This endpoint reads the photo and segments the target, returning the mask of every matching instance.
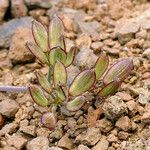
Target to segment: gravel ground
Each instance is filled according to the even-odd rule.
[[[92,67],[96,59],[101,51],[105,51],[109,56],[110,60],[110,64],[118,58],[129,57],[133,58],[134,69],[129,77],[124,82],[118,92],[113,96],[109,97],[101,104],[98,100],[95,102],[91,101],[84,107],[75,113],[66,112],[62,110],[58,117],[58,121],[55,130],[51,131],[43,126],[40,121],[41,114],[48,110],[37,105],[32,100],[28,92],[20,93],[10,93],[0,92],[0,150],[150,150],[150,130],[149,126],[150,120],[150,54],[150,0],[0,0],[0,85],[28,85],[33,83],[37,83],[34,72],[36,69],[41,70],[45,75],[47,72],[47,67],[41,65],[25,47],[26,41],[32,41],[31,23],[34,18],[47,26],[50,19],[56,12],[62,19],[66,28],[65,34],[68,51],[72,45],[76,45],[81,49],[74,62],[79,66]],[[71,66],[67,69],[71,77],[80,72],[76,66]]]

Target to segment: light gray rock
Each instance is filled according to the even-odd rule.
[[[49,143],[48,138],[40,136],[36,138],[35,138],[32,140],[28,142],[26,146],[27,150],[48,150],[49,146]]]
[[[76,58],[76,62],[77,66],[79,66],[85,68],[92,68],[95,64],[98,57],[94,54],[92,50],[88,48],[82,48],[78,54],[77,54]]]
[[[121,98],[117,96],[112,96],[107,99],[106,100],[104,104],[102,110],[103,108],[104,113],[107,118],[112,120],[116,120],[121,116],[124,114],[128,113],[126,104],[125,104]]]
[[[13,100],[9,99],[7,99],[0,102],[0,113],[5,116],[9,118],[14,117],[19,108],[19,106],[17,102]]]
[[[77,141],[84,143],[82,144],[86,144],[92,146],[93,146],[99,141],[101,137],[101,133],[99,128],[96,128],[92,127],[94,128],[89,128],[88,127],[87,132],[80,134],[76,137],[76,141],[79,142]]]
[[[0,0],[0,21],[2,21],[4,17],[9,6],[9,0]]]
[[[18,27],[26,27],[30,29],[31,29],[31,23],[33,19],[34,18],[28,17],[23,17],[20,19],[14,19],[8,22],[3,24],[4,25],[0,25],[0,47],[8,48],[10,44],[11,38],[14,33]]]
[[[140,27],[140,26],[137,22],[130,20],[124,20],[124,22],[122,22],[116,26],[115,33],[115,34],[118,39],[120,43],[120,44],[124,44],[131,40],[133,38],[134,38],[135,33],[138,32],[138,31]]]
[[[52,7],[51,2],[51,0],[25,0],[25,2],[28,7],[33,9],[34,8],[47,8],[47,9]]]

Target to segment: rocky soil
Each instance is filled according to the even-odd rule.
[[[41,114],[47,111],[47,108],[43,108],[36,105],[32,100],[28,92],[24,93],[10,93],[0,92],[0,150],[150,150],[150,91],[150,24],[150,0],[0,0],[0,85],[28,85],[33,83],[37,83],[34,71],[39,68],[43,73],[47,74],[47,68],[39,63],[25,47],[26,41],[32,41],[31,23],[34,18],[47,26],[50,19],[56,12],[62,19],[66,28],[65,34],[67,45],[67,51],[73,45],[77,45],[80,49],[75,61],[78,66],[92,67],[97,57],[101,51],[105,51],[109,56],[110,60],[110,64],[118,58],[127,57],[132,57],[134,64],[134,69],[129,78],[125,80],[118,92],[113,96],[107,98],[102,105],[100,100],[88,104],[80,110],[75,113],[66,112],[62,110],[59,116],[56,128],[52,131],[42,126],[40,119]],[[67,69],[72,78],[79,72],[78,67],[72,66]]]

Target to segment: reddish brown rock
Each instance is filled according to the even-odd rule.
[[[31,41],[29,42],[33,41],[32,36],[33,38],[31,31],[31,29],[25,28],[20,27],[20,28],[17,29],[13,37],[12,36],[12,40],[10,46],[9,53],[8,55],[10,59],[11,59],[13,63],[20,63],[27,62],[33,60],[33,56],[25,46],[25,44],[27,41]]]

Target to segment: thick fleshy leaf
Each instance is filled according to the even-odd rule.
[[[56,93],[59,98],[63,101],[66,99],[65,93],[62,88],[63,87],[59,86],[56,88]]]
[[[109,60],[106,54],[107,53],[102,53],[98,59],[95,65],[95,69],[96,77],[97,80],[101,78],[99,77],[103,77],[102,76],[106,70],[108,66],[109,62]]]
[[[46,56],[42,50],[35,44],[30,42],[28,42],[27,41],[26,46],[30,51],[40,62],[44,63],[49,64],[49,63]]]
[[[48,113],[44,113],[41,118],[41,123],[46,127],[51,130],[53,130],[55,127],[57,122],[56,118],[54,114],[50,112],[46,112]]]
[[[40,71],[39,70],[36,74],[38,81],[41,86],[44,90],[50,94],[52,93],[52,88],[49,82],[44,74]]]
[[[113,81],[108,84],[103,88],[102,89],[98,94],[100,97],[106,97],[110,95],[113,95],[118,89],[120,85],[120,82],[118,81]]]
[[[77,97],[71,101],[68,102],[66,106],[66,108],[70,111],[77,111],[78,110],[84,105],[85,101],[85,97],[83,96],[79,96]]]
[[[76,76],[69,89],[69,94],[73,96],[77,96],[80,95],[89,90],[94,83],[96,78],[95,72],[94,72],[91,70],[86,70],[82,72],[77,76]]]
[[[33,85],[29,87],[29,90],[32,98],[35,102],[36,103],[41,106],[43,106],[43,107],[48,105],[49,103],[47,99],[44,95],[41,89],[36,86],[33,86]]]
[[[50,64],[53,65],[57,62],[55,61],[59,61],[63,63],[64,65],[66,58],[66,52],[64,51],[59,47],[57,47],[53,48],[50,52],[49,57]]]
[[[65,49],[65,45],[63,36],[62,35],[64,31],[63,32],[64,28],[63,23],[61,19],[57,16],[55,15],[51,21],[49,25],[49,34],[48,32],[49,36],[49,45],[51,49],[55,47],[59,46],[63,49]]]
[[[45,28],[40,22],[34,21],[33,20],[32,26],[32,30],[33,36],[38,46],[45,52],[48,50],[48,37],[47,32]]]
[[[67,67],[72,64],[73,61],[75,57],[75,52],[76,54],[77,47],[72,47],[68,53],[67,52],[67,57],[65,62],[65,66],[67,66]]]
[[[55,86],[60,85],[65,85],[67,81],[67,75],[65,66],[60,62],[58,60],[54,66],[53,79]]]
[[[129,58],[126,58],[122,59],[113,64],[107,72],[105,76],[104,77],[104,84],[107,84],[113,81],[113,80],[117,80],[115,79],[122,81],[128,76],[133,68],[133,63],[131,59]]]

